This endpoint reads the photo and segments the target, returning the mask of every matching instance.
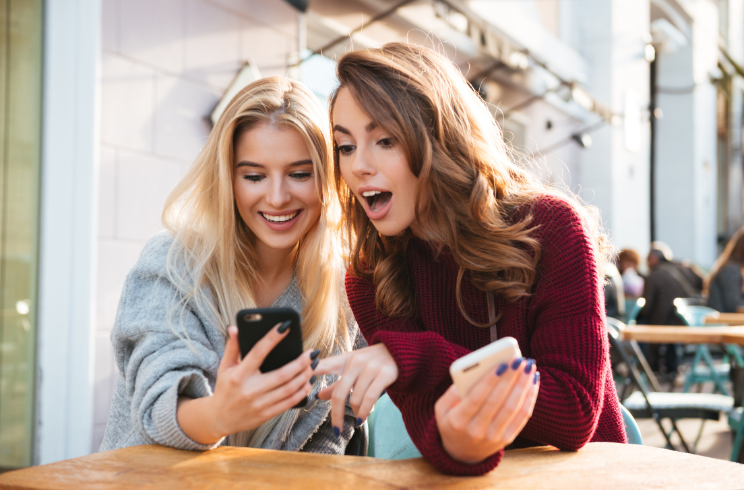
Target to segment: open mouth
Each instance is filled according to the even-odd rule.
[[[375,212],[383,208],[389,202],[392,197],[392,193],[385,191],[378,191],[369,191],[362,193],[363,196],[366,200],[371,211]]]
[[[295,219],[300,213],[300,211],[295,211],[285,215],[269,215],[262,212],[259,212],[264,219],[271,223],[283,223]]]

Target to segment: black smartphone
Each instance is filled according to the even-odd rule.
[[[278,369],[299,357],[303,352],[302,334],[300,324],[300,317],[297,311],[291,308],[261,308],[259,309],[249,309],[241,310],[237,315],[238,339],[242,358],[246,356],[251,349],[276,325],[287,321],[291,322],[288,333],[285,338],[276,345],[272,351],[268,354],[260,367],[260,372],[265,373]],[[308,399],[303,399],[293,408],[300,408],[306,405]]]

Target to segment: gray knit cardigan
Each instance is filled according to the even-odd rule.
[[[146,245],[138,261],[127,277],[123,290],[111,338],[119,373],[101,451],[143,444],[157,444],[187,450],[207,450],[222,444],[223,440],[209,446],[195,442],[182,431],[176,419],[177,401],[180,395],[196,398],[212,395],[219,364],[224,352],[225,338],[206,312],[201,311],[190,301],[182,312],[178,309],[171,322],[179,331],[187,333],[190,343],[177,335],[169,323],[171,308],[183,297],[166,275],[166,258],[173,239],[166,231],[154,236]],[[344,429],[339,438],[333,435],[330,417],[330,403],[314,399],[314,393],[336,380],[334,376],[324,376],[315,382],[306,408],[300,409],[295,424],[287,435],[271,433],[262,448],[335,454],[342,454],[354,431],[354,415],[347,405]],[[295,278],[272,306],[291,307],[301,313],[303,304],[297,282]],[[366,345],[350,312],[347,317],[350,338],[356,349]]]

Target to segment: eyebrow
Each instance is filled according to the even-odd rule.
[[[351,136],[351,132],[347,129],[339,125],[334,125],[334,131],[337,131],[347,135]],[[366,126],[365,127],[365,131],[368,133],[372,131],[378,127],[379,126],[377,122],[373,121]]]
[[[240,161],[235,168],[244,166],[258,168],[265,168],[265,166],[261,164],[253,162],[247,161]],[[295,167],[307,165],[312,165],[313,161],[308,159],[294,162],[287,165],[290,167]]]

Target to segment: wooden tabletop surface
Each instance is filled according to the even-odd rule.
[[[744,326],[744,313],[719,313],[719,316],[715,318],[711,317],[706,317],[704,321],[707,324],[722,324]]]
[[[489,488],[540,489],[670,488],[723,489],[744,488],[744,466],[736,463],[646,446],[605,443],[592,443],[577,452],[562,452],[550,447],[535,448],[507,451],[499,467],[483,477],[454,477],[441,474],[420,458],[392,461],[361,457],[336,456],[242,448],[222,447],[202,453],[175,450],[158,446],[141,446],[106,452],[56,463],[0,474],[0,489],[38,490],[43,489],[74,490],[99,489],[143,490],[161,488],[191,489],[296,488],[343,490],[348,488],[395,489],[411,488],[442,489],[464,488],[473,489]]]
[[[641,342],[658,343],[719,344],[733,344],[744,345],[744,326],[700,327],[649,325],[632,325],[624,328],[621,332],[621,339],[626,340],[634,339]]]

